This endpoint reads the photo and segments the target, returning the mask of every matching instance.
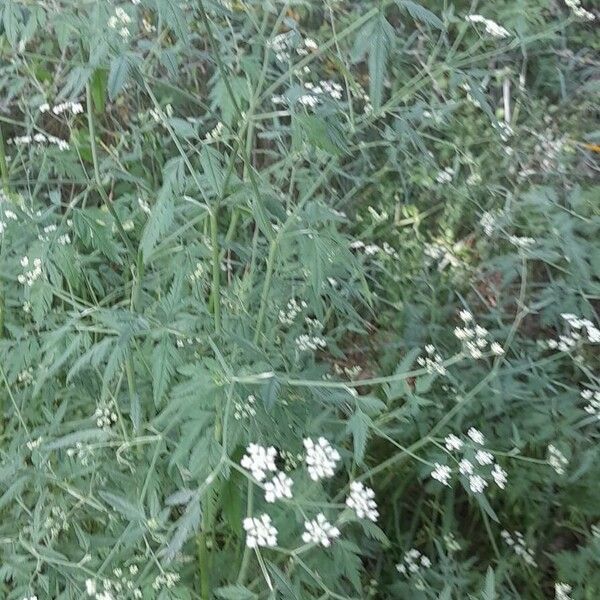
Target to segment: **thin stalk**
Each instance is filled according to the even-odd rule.
[[[215,331],[218,336],[221,331],[220,300],[220,255],[218,243],[218,236],[217,206],[213,206],[210,213],[210,224],[212,255],[212,299]]]
[[[239,585],[244,585],[247,573],[251,551],[249,546],[245,544],[241,564],[236,583]],[[247,517],[251,517],[253,512],[253,484],[249,479],[248,481],[247,509],[246,511]]]
[[[95,129],[93,114],[92,101],[89,83],[86,86],[86,103],[88,126],[95,182],[97,190],[114,220],[118,231],[133,258],[137,255],[123,227],[121,221],[105,191],[100,176]]]
[[[199,568],[200,586],[201,600],[210,600],[211,596],[209,558],[209,554],[207,546],[206,522],[206,511],[203,511],[202,530],[197,538],[197,549]]]
[[[1,175],[3,189],[6,195],[9,195],[9,175],[4,146],[4,140],[1,125],[0,127],[0,177]]]
[[[278,237],[277,237],[271,241],[269,253],[267,260],[265,280],[262,289],[260,305],[254,337],[254,343],[258,344],[264,320],[267,301],[269,293],[271,280],[274,268],[275,258],[278,245]]]

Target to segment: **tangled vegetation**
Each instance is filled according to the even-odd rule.
[[[600,252],[599,3],[595,0],[437,0],[2,0],[0,9],[0,596],[9,600],[250,599],[595,600],[600,596]]]

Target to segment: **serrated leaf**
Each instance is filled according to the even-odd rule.
[[[153,390],[153,395],[155,406],[159,406],[169,384],[172,376],[175,370],[175,356],[174,347],[168,335],[165,334],[154,348],[152,356]]]
[[[182,41],[187,42],[189,38],[189,29],[186,17],[181,8],[180,3],[176,0],[158,0],[157,5],[159,13],[168,25]]]
[[[377,17],[371,33],[368,63],[370,82],[370,97],[373,108],[377,111],[380,107],[382,102],[384,82],[386,74],[387,63],[391,47],[394,40],[394,30],[381,11]]]
[[[109,98],[113,101],[123,88],[128,78],[130,67],[130,63],[125,55],[113,57],[110,66],[107,83]]]
[[[366,443],[368,436],[368,431],[371,424],[371,419],[358,408],[347,423],[347,431],[352,434],[353,438],[354,454],[354,459],[355,463],[360,464],[363,462],[366,448]]]
[[[240,585],[231,585],[216,589],[215,592],[218,597],[227,600],[252,600],[258,597],[255,594],[246,588]]]
[[[110,492],[100,491],[99,494],[105,502],[106,502],[110,505],[112,509],[126,517],[133,520],[143,520],[144,516],[141,510],[126,499]]]
[[[173,220],[174,210],[174,205],[170,190],[163,187],[156,203],[152,208],[150,214],[143,231],[140,243],[140,249],[142,253],[145,264],[149,262],[152,250],[156,244],[160,236],[165,233],[170,226]]]
[[[402,9],[402,8],[406,9],[413,19],[432,26],[440,30],[444,30],[444,24],[434,13],[421,5],[411,0],[396,0],[397,5]]]
[[[494,570],[490,567],[488,567],[486,575],[485,583],[484,588],[482,595],[482,600],[495,600],[496,596],[495,589],[495,579]]]

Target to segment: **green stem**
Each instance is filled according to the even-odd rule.
[[[251,551],[250,547],[244,544],[244,550],[240,567],[236,583],[239,585],[244,585],[247,573]],[[253,486],[251,481],[249,479],[248,484],[247,507],[246,513],[247,517],[251,517],[253,510]]]
[[[274,268],[275,259],[278,243],[278,237],[275,237],[271,242],[267,263],[265,279],[261,295],[261,299],[254,339],[254,343],[258,344],[264,320],[267,300],[268,298],[271,281]]]
[[[4,140],[1,125],[0,127],[0,174],[2,181],[3,188],[4,192],[8,195],[10,190],[9,187],[9,175],[4,146]]]
[[[88,126],[94,173],[94,177],[97,190],[114,220],[118,231],[129,251],[132,257],[136,258],[136,252],[131,243],[123,227],[120,219],[115,209],[107,195],[102,184],[99,168],[96,138],[90,87],[88,82],[86,85],[86,103]]]
[[[203,512],[202,526],[203,530],[197,537],[197,548],[199,567],[199,571],[201,594],[201,600],[210,600],[211,596],[210,580],[209,555],[207,546],[206,521],[207,510]]]
[[[210,213],[211,247],[212,245],[212,299],[214,318],[215,331],[218,336],[221,331],[220,300],[220,255],[217,236],[218,232],[217,210],[217,206],[213,206]]]

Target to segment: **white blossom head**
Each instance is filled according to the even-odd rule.
[[[328,522],[323,513],[319,513],[315,519],[306,521],[304,525],[305,527],[305,531],[302,536],[303,541],[306,543],[315,543],[324,547],[329,547],[332,541],[340,535],[339,529]]]
[[[306,450],[305,460],[310,478],[315,481],[325,478],[333,477],[337,463],[341,458],[339,452],[331,446],[329,442],[324,437],[320,437],[316,443],[310,438],[304,439],[303,443]]]
[[[263,514],[259,517],[248,517],[244,519],[243,524],[244,529],[247,535],[246,540],[246,544],[249,548],[266,547],[273,547],[277,545],[277,530],[272,524],[270,515]]]
[[[364,486],[361,482],[355,481],[350,484],[350,494],[346,500],[346,504],[349,508],[353,509],[358,517],[362,519],[366,518],[375,522],[379,515],[377,508],[377,505],[374,499],[375,495],[372,489]]]
[[[247,453],[242,459],[240,463],[242,467],[251,471],[253,477],[258,481],[263,481],[266,477],[268,472],[275,472],[277,469],[275,462],[277,451],[273,446],[266,448],[257,444],[252,443],[247,446]]]
[[[292,487],[293,483],[292,479],[282,472],[279,472],[269,481],[264,484],[265,494],[265,500],[270,503],[274,502],[278,499],[285,498],[292,499]]]

